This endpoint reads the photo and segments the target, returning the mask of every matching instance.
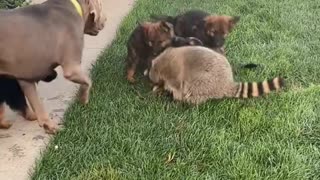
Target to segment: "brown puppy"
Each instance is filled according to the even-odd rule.
[[[205,47],[197,46],[184,46],[186,47],[172,48],[167,49],[153,60],[149,75],[152,82],[157,85],[172,93],[175,100],[181,101],[194,104],[199,104],[211,99],[219,99],[229,97],[240,98],[257,97],[275,90],[279,90],[283,85],[283,79],[279,77],[270,80],[257,83],[258,82],[235,82],[233,76],[232,69],[226,57]]]
[[[127,51],[126,66],[127,80],[132,83],[136,82],[134,76],[137,70],[144,73],[146,76],[151,65],[151,59],[155,57],[168,47],[177,47],[191,45],[204,45],[199,39],[192,37],[185,38],[181,37],[175,36],[172,24],[162,21],[157,22],[146,22],[138,25],[131,34],[127,44]]]
[[[162,21],[157,22],[145,22],[137,26],[133,31],[129,38],[127,45],[126,71],[127,75],[127,80],[132,83],[136,82],[134,76],[137,70],[139,71],[143,71],[148,68],[150,59],[155,56],[171,43],[171,40],[174,36],[173,26],[169,23]]]
[[[204,44],[204,46],[208,47],[220,53],[224,54],[224,48],[225,40],[230,32],[232,31],[240,19],[240,16],[224,16],[210,15],[209,13],[199,10],[191,10],[175,17],[169,16],[158,16],[152,15],[151,18],[159,20],[164,20],[169,22],[174,25],[174,30],[177,36],[188,37],[195,37],[201,40]]]
[[[1,10],[0,13],[0,75],[6,75],[17,79],[22,89],[37,117],[40,126],[44,127],[47,133],[55,133],[57,129],[56,124],[49,120],[49,115],[45,110],[39,98],[36,87],[36,82],[43,79],[50,74],[55,67],[61,65],[65,78],[75,83],[80,84],[80,99],[83,104],[87,104],[89,100],[89,92],[92,84],[90,78],[81,69],[81,63],[84,34],[96,35],[103,29],[106,19],[102,12],[102,7],[101,0],[49,0],[44,3],[11,10]]]

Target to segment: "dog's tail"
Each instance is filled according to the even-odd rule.
[[[272,91],[279,91],[283,86],[284,88],[284,79],[280,77],[276,77],[276,78],[271,79],[263,81],[264,82],[241,82],[238,84],[238,88],[237,92],[235,96],[237,98],[245,98],[258,97],[264,94],[267,94],[271,92]]]
[[[162,15],[156,15],[152,14],[151,16],[150,14],[150,18],[154,20],[160,21],[164,21],[168,22],[172,24],[175,24],[176,22],[176,18],[172,16]]]

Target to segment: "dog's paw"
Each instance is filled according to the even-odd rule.
[[[136,82],[135,78],[131,77],[127,77],[127,81],[128,79],[129,83],[134,84]]]
[[[13,124],[8,121],[6,121],[2,120],[1,122],[0,120],[0,129],[9,129],[12,125]]]
[[[80,103],[84,104],[82,105],[87,105],[89,102],[89,89],[85,87],[82,87],[81,85],[80,90],[79,99]]]
[[[80,103],[84,105],[87,105],[89,102],[89,98],[87,96],[83,95],[81,96],[80,97]]]
[[[27,109],[25,115],[23,117],[27,120],[32,121],[37,120],[37,117],[35,113],[29,109]]]
[[[86,105],[89,103],[89,94],[86,92],[84,92],[80,94],[79,99],[81,104]]]
[[[43,125],[43,127],[46,133],[49,134],[56,134],[58,131],[58,125],[52,121],[46,121]]]

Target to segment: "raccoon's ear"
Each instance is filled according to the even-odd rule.
[[[161,21],[160,24],[160,28],[165,32],[170,32],[170,31],[173,27],[174,26],[170,23],[165,21]]]

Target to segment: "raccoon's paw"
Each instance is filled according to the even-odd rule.
[[[199,39],[194,37],[189,37],[187,38],[189,45],[194,46],[203,46],[203,42]]]
[[[153,92],[157,92],[160,88],[159,86],[155,85],[152,90]]]
[[[149,71],[148,70],[147,68],[146,71],[145,69],[143,74],[145,75],[143,76],[148,76]]]

